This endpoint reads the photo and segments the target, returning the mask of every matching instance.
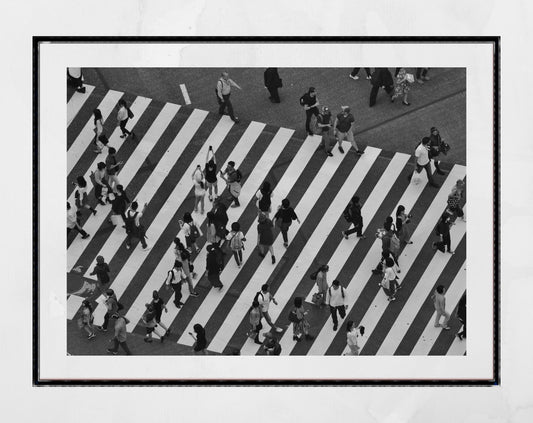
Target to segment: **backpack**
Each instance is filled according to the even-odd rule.
[[[130,108],[127,108],[127,110],[128,118],[130,119],[134,118],[134,115]]]
[[[305,106],[305,97],[307,93],[303,94],[300,98],[299,102],[301,106]]]
[[[261,306],[264,301],[264,296],[260,290],[259,293],[258,291],[254,297],[253,301],[257,301]],[[259,298],[261,295],[261,300],[259,300]]]
[[[389,249],[392,254],[397,255],[400,249],[400,241],[396,234],[392,234],[392,236],[390,240],[390,244]]]
[[[239,232],[238,232],[234,234],[230,240],[230,248],[233,250],[238,250],[242,249],[243,246],[243,242],[241,237],[239,236]]]
[[[242,174],[240,170],[238,169],[235,170],[235,174],[236,178],[235,181],[240,183],[242,179]]]
[[[344,288],[341,286],[340,286],[342,298],[344,299],[345,297]],[[331,286],[328,290],[329,294],[330,298],[331,296]]]
[[[199,238],[200,235],[197,227],[191,222],[190,224],[189,222],[190,232],[189,238],[191,239],[191,242],[195,242],[195,240]]]
[[[318,269],[318,270],[310,274],[310,276],[309,276],[311,280],[316,280],[319,272],[320,272],[320,269]]]
[[[299,320],[296,311],[296,309],[292,309],[289,314],[288,316],[288,320],[293,323],[297,323],[300,322],[300,318]]]
[[[125,227],[126,225],[126,231],[128,234],[134,232],[136,227],[135,223],[135,219],[138,213],[139,212],[135,212],[132,216],[129,211],[126,214]]]

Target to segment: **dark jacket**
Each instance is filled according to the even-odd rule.
[[[130,202],[126,194],[124,193],[121,195],[115,195],[115,198],[112,203],[112,211],[117,214],[122,214],[126,212],[128,205]]]
[[[389,68],[376,68],[374,72],[371,77],[371,82],[373,86],[377,86],[379,87],[384,86],[389,87],[394,85],[393,79],[392,75],[388,69]]]
[[[277,68],[267,68],[264,73],[264,85],[269,88],[278,88],[282,87],[282,81],[279,76]]]
[[[466,292],[461,298],[458,304],[457,311],[457,317],[463,321],[463,323],[466,322]]]
[[[266,219],[259,223],[257,229],[258,229],[259,239],[259,244],[268,246],[272,245],[274,241],[273,230],[273,224],[270,219]]]
[[[206,261],[206,265],[208,274],[216,274],[220,273],[223,269],[223,254],[221,250],[215,247],[211,249],[207,255]]]

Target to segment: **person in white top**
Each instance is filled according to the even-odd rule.
[[[277,332],[282,332],[282,328],[276,326],[272,321],[270,316],[268,312],[269,308],[270,302],[273,302],[276,306],[278,304],[274,297],[273,297],[269,291],[269,284],[263,284],[260,290],[256,295],[254,300],[258,301],[261,308],[262,314],[266,321],[271,327],[273,329]]]
[[[219,106],[219,115],[223,115],[227,106],[229,116],[235,123],[239,123],[239,119],[234,115],[233,107],[230,98],[231,88],[232,86],[242,90],[242,88],[230,78],[228,72],[222,72],[221,77],[217,83],[216,89],[217,99]]]
[[[365,330],[364,326],[355,327],[354,322],[350,320],[347,323],[346,329],[347,331],[347,345],[350,350],[351,351],[343,355],[359,355],[360,352],[364,345],[364,336]]]
[[[94,126],[95,138],[94,142],[96,146],[94,152],[98,154],[102,152],[102,150],[108,142],[107,138],[104,133],[103,122],[103,117],[101,111],[98,109],[94,109],[93,113],[94,117]]]
[[[71,206],[69,202],[67,202],[67,235],[73,230],[77,231],[82,235],[82,239],[87,239],[90,235],[86,233],[78,223],[77,210],[76,208]]]
[[[337,311],[342,319],[346,316],[346,309],[349,307],[345,304],[346,298],[346,293],[343,287],[340,286],[340,282],[338,280],[334,280],[331,287],[327,291],[327,304],[329,305],[333,323],[333,330],[336,331],[338,327],[338,324]]]
[[[133,119],[133,114],[129,108],[125,100],[121,99],[118,101],[119,109],[117,115],[117,123],[120,128],[122,132],[121,138],[125,138],[127,136],[131,135],[132,138],[136,138],[134,132],[126,129],[126,125],[131,117]]]
[[[383,288],[384,291],[388,298],[388,301],[392,301],[396,300],[395,295],[400,286],[398,282],[398,277],[396,272],[394,269],[394,260],[390,257],[386,257],[386,267],[384,271],[384,275],[382,280],[379,286]]]
[[[205,209],[204,204],[204,200],[206,192],[205,187],[204,180],[204,176],[200,165],[199,164],[193,173],[192,177],[194,185],[195,201],[194,212],[200,212],[200,214],[204,214]]]
[[[430,163],[429,152],[429,148],[430,137],[424,137],[421,142],[417,147],[415,151],[416,163],[416,172],[419,173],[425,168],[430,186],[438,188],[441,187],[435,183],[433,178]]]
[[[131,242],[132,238],[138,238],[142,245],[144,252],[150,249],[145,240],[145,230],[144,226],[140,222],[141,218],[145,212],[148,205],[145,203],[142,211],[138,212],[138,203],[134,200],[129,208],[126,213],[126,231],[127,233],[126,248],[129,249],[131,248]]]

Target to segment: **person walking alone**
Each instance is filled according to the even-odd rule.
[[[277,68],[267,68],[264,73],[264,87],[268,90],[270,94],[269,99],[272,103],[280,103],[279,94],[277,89],[282,87],[282,81],[279,76]]]
[[[276,305],[278,305],[277,301],[271,294],[269,290],[269,284],[263,284],[260,291],[256,293],[254,300],[259,302],[262,311],[262,315],[271,328],[277,332],[282,332],[282,329],[278,327],[273,323],[271,318],[268,312],[271,301]]]
[[[84,329],[88,334],[87,339],[92,339],[96,337],[96,334],[93,328],[93,311],[89,300],[83,300],[82,305],[80,318],[78,320],[78,326]]]
[[[370,94],[369,106],[372,107],[376,104],[377,95],[380,88],[383,87],[387,94],[391,95],[393,88],[394,84],[392,75],[388,69],[389,68],[376,68],[372,75],[371,80],[372,88]]]
[[[227,108],[230,119],[236,123],[239,123],[239,119],[235,116],[232,104],[230,98],[231,92],[231,88],[234,87],[242,91],[242,88],[230,78],[228,72],[224,71],[219,79],[217,83],[216,90],[217,99],[219,106],[218,112],[222,116]]]
[[[256,205],[258,209],[258,213],[262,213],[268,217],[271,211],[271,205],[272,191],[270,183],[268,181],[264,181],[260,188],[256,194],[257,202],[256,200]]]
[[[231,226],[232,230],[230,233],[229,246],[232,251],[234,257],[238,267],[241,268],[243,259],[244,242],[246,239],[241,231],[239,222],[234,222]]]
[[[78,231],[81,235],[83,240],[91,236],[86,232],[85,232],[79,223],[78,219],[77,210],[71,206],[69,202],[67,202],[67,235],[74,230]]]
[[[306,318],[308,312],[303,306],[303,301],[302,297],[294,297],[294,307],[292,311],[291,310],[292,319],[289,320],[293,323],[293,340],[300,342],[304,336],[306,340],[311,340],[315,338],[309,334],[310,325]]]
[[[447,324],[450,318],[450,314],[445,310],[446,306],[445,289],[443,285],[438,285],[432,297],[436,313],[434,324],[435,328],[441,327],[446,330],[448,330],[451,328]],[[443,315],[444,319],[442,324],[440,324],[440,320]]]
[[[431,127],[430,131],[429,152],[429,158],[433,160],[437,174],[442,175],[447,173],[440,168],[440,162],[438,158],[442,150],[443,151],[448,151],[443,149],[444,141],[441,136],[439,130],[435,127]]]
[[[103,148],[108,144],[108,140],[104,133],[103,120],[102,112],[98,109],[94,109],[93,112],[94,119],[94,123],[95,127],[94,128],[95,136],[94,143],[96,147],[94,152],[98,154],[102,152]]]
[[[242,174],[239,170],[235,168],[235,162],[229,161],[227,166],[224,172],[221,171],[219,172],[222,178],[226,183],[231,197],[231,207],[239,207],[240,205],[238,198],[240,194],[241,188]]]
[[[251,326],[250,337],[254,336],[253,337],[255,343],[261,345],[263,344],[259,339],[260,329],[261,331],[262,327],[261,321],[262,315],[259,302],[254,300],[250,309],[249,310],[249,321]]]
[[[365,331],[364,326],[356,327],[353,321],[348,321],[346,326],[347,336],[347,347],[349,348],[350,352],[344,355],[351,355],[355,356],[360,355],[360,352],[363,346],[363,339]]]
[[[208,191],[208,198],[210,202],[211,202],[218,197],[217,172],[217,167],[216,158],[212,146],[209,146],[208,152],[207,152],[205,165],[204,169],[204,173],[206,184]],[[213,188],[214,190],[214,198],[213,195]]]
[[[106,298],[104,302],[107,310],[104,316],[104,321],[102,325],[96,327],[100,330],[106,332],[111,316],[115,315],[120,309],[118,300],[113,290],[109,288],[106,291],[104,295]]]
[[[76,188],[75,193],[75,203],[77,208],[80,209],[84,208],[90,210],[94,216],[97,212],[96,209],[91,206],[88,201],[87,184],[86,179],[82,176],[78,176],[73,184]]]
[[[119,215],[122,219],[122,224],[125,225],[126,219],[126,212],[130,204],[130,201],[122,185],[116,185],[116,192],[113,200],[112,201],[112,211],[110,219],[112,225],[117,226],[120,222]]]
[[[449,211],[453,213],[454,217],[454,221],[458,216],[462,221],[466,221],[463,208],[464,200],[464,191],[465,185],[463,181],[459,179],[456,184],[452,189],[449,195],[447,200],[448,206]]]
[[[392,103],[396,98],[401,96],[403,97],[402,104],[408,106],[411,104],[408,101],[408,94],[410,90],[410,83],[407,74],[406,70],[404,68],[400,68],[396,76],[396,84],[394,89],[394,93],[391,98]]]
[[[445,211],[441,216],[441,217],[435,231],[438,236],[440,236],[440,241],[432,243],[432,249],[439,249],[439,251],[443,252],[447,251],[450,255],[455,253],[451,249],[451,242],[450,227],[453,223],[451,221],[451,216]]]
[[[99,255],[96,259],[96,264],[91,274],[89,275],[96,275],[98,282],[100,290],[104,291],[105,286],[110,282],[110,278],[109,273],[110,273],[110,269],[103,256]]]
[[[182,298],[182,294],[181,290],[183,279],[186,277],[182,270],[182,266],[180,262],[177,262],[172,269],[167,272],[167,276],[164,283],[168,289],[172,288],[174,292],[174,298],[173,302],[176,307],[179,308],[184,304],[181,300]]]
[[[333,127],[333,131],[338,141],[338,148],[341,153],[345,153],[342,147],[342,142],[345,138],[350,142],[353,147],[358,155],[365,153],[363,151],[359,150],[353,134],[353,124],[355,120],[353,115],[350,112],[350,108],[346,106],[342,106],[342,112],[337,115]]]
[[[142,247],[144,251],[148,251],[151,247],[148,246],[145,240],[146,236],[144,227],[140,221],[146,210],[147,204],[145,203],[143,208],[141,212],[138,211],[138,203],[134,200],[126,213],[126,221],[125,223],[127,235],[126,244],[126,248],[130,250],[132,239],[136,238],[140,240]]]
[[[344,288],[340,286],[340,282],[338,280],[334,280],[331,287],[327,290],[327,304],[329,305],[333,323],[333,330],[336,331],[338,327],[338,324],[337,311],[342,319],[346,316],[346,309],[349,307],[345,304],[346,298],[346,294]]]
[[[189,335],[194,339],[193,352],[197,355],[207,355],[206,347],[207,349],[207,341],[204,327],[199,324],[194,324],[193,328],[194,334],[189,331]]]
[[[106,158],[106,170],[108,178],[108,184],[110,188],[115,194],[117,190],[116,188],[120,183],[118,179],[118,174],[120,167],[120,165],[124,163],[122,161],[118,162],[117,161],[115,156],[116,152],[115,148],[109,146],[108,151],[108,155]]]
[[[153,305],[147,302],[146,306],[146,310],[142,317],[142,321],[146,329],[146,334],[144,338],[144,342],[150,343],[153,341],[152,337],[153,337],[152,333],[154,333],[160,337],[160,342],[162,343],[164,342],[165,334],[161,334],[157,329],[158,325],[156,321],[156,313],[155,309]]]
[[[214,288],[218,288],[221,292],[223,285],[220,279],[220,273],[222,272],[224,263],[223,256],[222,252],[217,244],[212,244],[207,247],[206,267],[208,280]]]
[[[127,136],[131,136],[133,140],[135,136],[133,131],[126,130],[126,126],[130,118],[134,117],[125,100],[122,99],[118,101],[119,109],[117,115],[117,122],[122,132],[121,138],[125,138]]]
[[[282,234],[284,247],[288,248],[288,230],[291,225],[293,220],[296,220],[300,225],[301,223],[293,208],[290,206],[290,202],[287,198],[282,200],[281,206],[278,209],[274,217],[276,223],[280,228]]]
[[[329,286],[327,280],[327,273],[329,270],[329,265],[322,265],[319,269],[316,276],[316,282],[319,298],[320,296],[320,301],[316,303],[321,309],[324,305],[327,297],[327,293]]]
[[[388,301],[392,301],[396,300],[395,296],[397,291],[400,287],[398,280],[399,279],[394,269],[394,261],[391,257],[387,257],[385,260],[386,267],[383,274],[383,278],[379,286],[383,288],[384,291],[388,298]]]
[[[424,169],[425,169],[430,186],[437,188],[441,187],[434,182],[430,163],[431,161],[429,157],[429,147],[430,137],[424,137],[421,142],[417,147],[415,151],[416,163],[416,168],[415,172],[420,173]],[[408,178],[411,179],[411,174]]]
[[[132,354],[126,342],[127,338],[127,333],[126,326],[130,321],[124,316],[120,315],[117,313],[112,316],[115,320],[116,318],[114,330],[113,346],[106,350],[114,355],[118,355],[118,347],[120,346],[128,356]]]
[[[401,243],[406,244],[411,244],[413,243],[410,239],[411,236],[410,223],[412,216],[407,214],[406,214],[404,205],[399,205],[396,212],[396,226],[397,234]]]
[[[95,188],[94,193],[97,200],[100,205],[106,205],[107,194],[109,187],[107,180],[106,166],[105,162],[98,162],[97,165],[97,170],[91,173],[91,175],[94,179],[94,184]]]
[[[274,255],[273,244],[274,240],[273,231],[273,225],[272,221],[263,214],[260,214],[258,220],[258,224],[257,228],[258,232],[258,239],[259,257],[264,258],[267,250],[271,253],[272,264],[275,264],[276,260]]]
[[[310,87],[307,93],[303,95],[300,99],[300,104],[304,109],[306,113],[306,119],[305,128],[308,135],[314,135],[310,127],[310,124],[312,116],[318,116],[319,112],[318,107],[320,104],[318,100],[316,90],[314,87]]]
[[[360,200],[358,196],[354,196],[349,203],[345,209],[343,213],[344,217],[349,223],[353,224],[353,228],[341,232],[345,239],[348,239],[349,235],[356,233],[358,238],[366,238],[362,233],[363,224],[363,220],[361,212],[361,206],[359,202]]]
[[[161,322],[161,320],[163,309],[167,314],[168,310],[163,300],[161,299],[157,290],[153,290],[151,305],[153,306],[155,313],[155,320],[158,325],[165,330],[164,336],[167,337],[170,332],[169,328]]]

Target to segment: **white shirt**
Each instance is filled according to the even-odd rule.
[[[417,164],[421,166],[426,166],[429,162],[429,154],[428,150],[425,145],[424,146],[421,142],[418,147],[417,147],[415,151],[415,155],[417,159]]]
[[[262,290],[258,296],[258,300],[260,304],[261,308],[263,312],[268,312],[269,306],[271,300],[271,296],[270,292],[264,293]]]
[[[328,302],[329,305],[334,307],[341,306],[345,304],[346,292],[343,288],[339,286],[336,290],[333,286],[328,289],[327,293],[328,297],[329,297]],[[344,299],[343,296],[343,291],[344,293]]]
[[[75,206],[71,206],[70,210],[67,210],[67,228],[72,228],[76,227],[77,217],[76,215],[77,209]]]
[[[204,196],[206,192],[205,188],[202,188],[199,182],[197,181],[194,182],[195,192],[195,196],[200,197]]]
[[[390,282],[396,279],[396,274],[393,268],[388,268],[390,267],[386,268],[384,273],[383,284],[386,289],[390,289]]]
[[[134,214],[137,213],[135,219],[135,224],[138,228],[140,225],[140,218],[141,218],[143,214],[142,213],[138,211],[134,211],[133,209],[129,208],[126,213],[126,216],[129,217],[133,217]]]

